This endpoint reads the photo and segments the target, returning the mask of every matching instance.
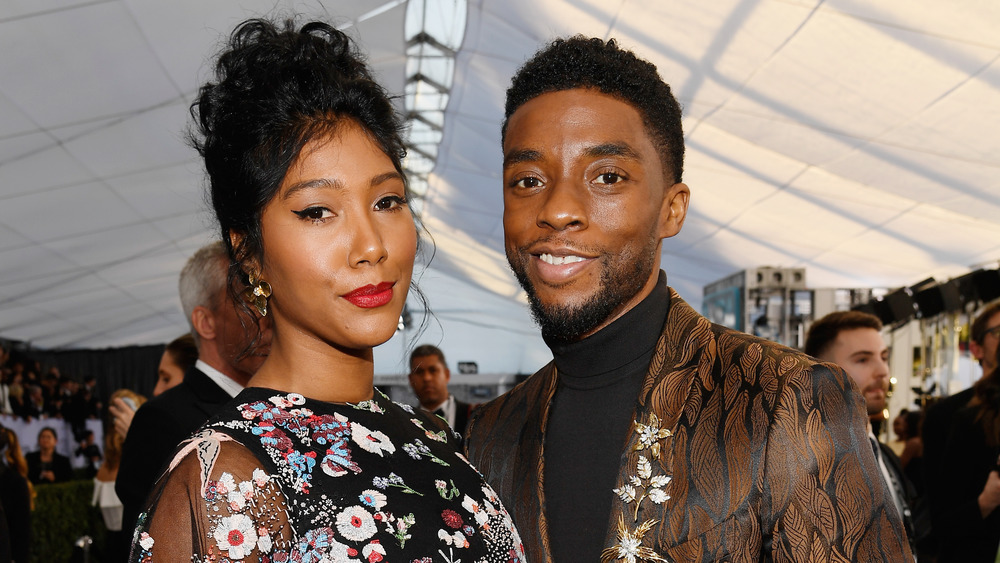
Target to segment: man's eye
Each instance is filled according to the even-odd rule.
[[[541,186],[541,182],[539,178],[528,176],[530,177],[525,177],[513,183],[513,187],[529,188],[533,188]]]
[[[292,211],[298,216],[303,219],[310,220],[319,220],[332,217],[332,212],[323,207],[310,207],[299,211]]]
[[[620,182],[623,178],[619,174],[611,172],[607,172],[599,175],[597,179],[597,183],[608,184],[614,184]]]

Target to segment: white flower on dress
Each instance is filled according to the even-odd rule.
[[[146,532],[142,532],[140,536],[139,543],[140,547],[145,550],[149,551],[153,546],[155,542],[153,538]]]
[[[353,441],[366,451],[384,457],[384,452],[391,454],[395,452],[396,448],[385,434],[380,431],[373,431],[358,423],[352,421],[351,426],[351,433]]]
[[[363,504],[376,510],[377,512],[387,505],[387,496],[382,492],[371,489],[363,491],[359,496],[359,499]]]
[[[258,549],[263,553],[269,553],[273,546],[272,541],[265,526],[259,526],[257,530],[258,539],[257,544]]]
[[[481,528],[488,520],[490,518],[479,502],[478,502],[466,494],[461,506],[474,515],[474,519]]]
[[[336,520],[337,530],[346,538],[352,541],[361,542],[370,538],[377,532],[377,528],[374,518],[370,513],[360,506],[352,506],[345,509],[337,515]]]
[[[352,563],[360,561],[350,555],[357,555],[357,550],[356,550],[330,537],[329,552],[318,559],[318,563]]]
[[[485,495],[487,500],[493,503],[498,503],[499,501],[498,497],[495,492],[487,483],[482,486],[482,490]],[[468,461],[460,454],[455,454],[457,455],[468,463]]]
[[[228,556],[232,559],[241,559],[252,552],[257,542],[258,538],[251,519],[242,514],[235,514],[229,517],[223,517],[216,528],[213,536],[220,550],[228,552]]]
[[[245,508],[247,499],[237,490],[231,490],[227,496],[227,501],[232,511],[239,512]]]
[[[224,472],[218,481],[217,489],[217,493],[225,495],[236,489],[236,484],[233,476],[229,472]]]
[[[239,490],[245,499],[249,501],[254,495],[253,484],[249,481],[243,481],[239,483]]]
[[[362,554],[369,563],[373,563],[383,561],[387,551],[385,549],[378,540],[374,540],[362,549]]]
[[[273,404],[279,408],[285,409],[289,408],[294,405],[284,396],[277,395],[270,397],[269,401]]]
[[[305,403],[305,399],[304,396],[298,393],[289,393],[287,396],[288,401],[293,405],[297,406]]]
[[[258,487],[262,488],[266,485],[270,478],[263,470],[259,468],[255,468],[252,477],[254,482]]]
[[[453,545],[460,548],[469,548],[469,543],[465,535],[461,531],[457,531],[452,534],[443,529],[439,529],[438,535],[440,539],[446,543],[446,545]]]

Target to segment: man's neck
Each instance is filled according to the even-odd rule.
[[[429,406],[421,402],[421,408],[428,412],[433,412],[447,405],[451,397],[450,393],[443,402],[442,400],[440,403]]]

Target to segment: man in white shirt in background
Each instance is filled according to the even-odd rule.
[[[193,368],[186,373],[183,382],[148,401],[135,413],[126,437],[116,484],[116,491],[124,506],[123,530],[129,543],[139,514],[176,446],[240,392],[265,359],[269,350],[270,334],[269,323],[262,318],[249,319],[242,306],[233,302],[227,290],[227,275],[229,260],[224,245],[217,241],[200,249],[188,260],[181,273],[179,283],[181,301],[198,348],[198,359]]]
[[[827,315],[812,324],[806,337],[805,352],[819,359],[839,365],[856,384],[864,399],[869,417],[881,415],[886,407],[890,375],[888,363],[889,351],[881,335],[882,323],[876,316],[858,311],[839,311]],[[912,551],[916,553],[912,506],[916,500],[916,493],[912,485],[905,476],[899,459],[891,449],[877,440],[869,423],[868,434],[886,486],[904,523]]]
[[[409,382],[419,401],[419,407],[428,413],[439,415],[458,435],[463,435],[467,425],[470,413],[476,406],[457,400],[449,391],[450,371],[447,366],[443,352],[435,346],[426,344],[414,349],[410,357],[410,367]]]

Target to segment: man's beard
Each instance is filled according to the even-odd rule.
[[[508,262],[517,279],[526,292],[532,316],[541,329],[542,335],[547,342],[558,344],[575,342],[587,335],[619,311],[622,306],[640,292],[651,276],[655,262],[658,239],[651,238],[650,243],[641,248],[623,248],[621,254],[613,258],[606,254],[600,254],[600,283],[595,294],[581,299],[579,304],[571,305],[552,304],[547,306],[541,302],[526,273],[527,247],[519,248],[514,255],[507,253]]]

